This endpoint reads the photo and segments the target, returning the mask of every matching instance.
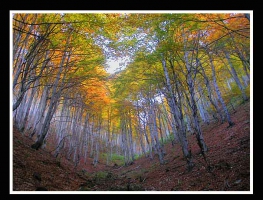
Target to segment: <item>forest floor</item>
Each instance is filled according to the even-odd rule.
[[[203,135],[209,150],[206,154],[206,163],[197,144],[195,135],[189,135],[188,139],[195,165],[191,172],[187,170],[186,162],[183,156],[181,148],[178,144],[172,146],[171,142],[167,143],[164,147],[166,154],[164,158],[166,163],[160,166],[157,154],[152,161],[145,157],[141,157],[132,164],[128,166],[120,166],[116,165],[108,166],[101,160],[95,168],[89,159],[87,166],[82,163],[75,169],[72,162],[65,160],[58,162],[51,153],[44,149],[35,150],[29,147],[34,143],[34,141],[18,132],[14,126],[13,133],[13,191],[33,191],[37,190],[60,191],[250,191],[250,103],[248,102],[239,106],[231,116],[235,125],[229,128],[227,122],[222,124],[214,122],[209,125],[202,125]]]

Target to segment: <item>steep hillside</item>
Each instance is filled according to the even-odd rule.
[[[23,136],[14,128],[13,135],[13,191],[33,191],[38,190],[59,191],[74,191],[78,190],[95,191],[125,191],[129,190],[138,191],[241,191],[250,191],[250,104],[247,102],[239,107],[236,112],[231,115],[235,125],[229,128],[227,123],[222,124],[218,123],[203,126],[204,137],[210,151],[206,154],[206,162],[201,154],[194,135],[188,136],[189,143],[195,164],[195,166],[191,172],[187,172],[186,163],[183,157],[181,149],[177,143],[174,147],[171,143],[164,144],[166,153],[164,166],[159,164],[157,154],[152,161],[148,158],[143,157],[137,160],[131,166],[106,166],[102,160],[95,169],[90,163],[86,166],[82,164],[75,169],[72,163],[66,160],[59,162],[46,150],[41,149],[37,151],[29,147],[34,143],[31,139]]]

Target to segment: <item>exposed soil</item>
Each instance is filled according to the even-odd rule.
[[[37,190],[60,191],[76,191],[80,190],[89,191],[188,191],[250,191],[250,105],[248,101],[247,103],[241,105],[231,117],[235,125],[229,128],[227,121],[223,124],[217,123],[202,126],[204,138],[209,150],[206,154],[206,161],[201,153],[196,141],[195,135],[189,135],[188,139],[195,165],[191,172],[187,170],[186,162],[183,156],[181,148],[177,143],[174,147],[170,142],[165,145],[165,164],[160,165],[157,154],[153,160],[143,157],[137,160],[132,164],[128,166],[107,166],[101,160],[95,168],[88,159],[88,164],[84,166],[83,161],[76,169],[72,163],[65,159],[59,161],[46,149],[35,150],[29,147],[35,142],[24,135],[23,137],[14,127],[13,132],[13,191],[33,191]]]

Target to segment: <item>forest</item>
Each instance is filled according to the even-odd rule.
[[[215,173],[216,164],[212,162],[212,152],[222,150],[214,147],[225,140],[222,135],[243,141],[238,145],[231,147],[239,149],[246,143],[246,153],[240,157],[247,170],[245,179],[248,185],[233,189],[241,191],[249,190],[250,160],[249,150],[250,132],[249,124],[250,96],[250,40],[251,36],[250,25],[250,13],[168,13],[81,13],[57,12],[47,13],[13,12],[11,16],[11,49],[12,61],[11,65],[12,83],[10,87],[12,92],[12,121],[13,133],[10,133],[13,141],[13,190],[36,190],[35,185],[26,189],[17,189],[16,184],[18,176],[16,172],[18,160],[23,163],[23,158],[18,155],[18,146],[23,140],[35,159],[40,159],[44,151],[59,165],[68,162],[75,174],[80,174],[85,180],[96,173],[96,185],[105,185],[103,181],[98,181],[98,174],[103,175],[104,169],[109,168],[114,170],[107,173],[107,178],[114,180],[115,172],[127,169],[126,173],[142,168],[143,164],[137,165],[142,159],[149,164],[153,163],[165,172],[170,173],[172,161],[180,155],[180,163],[185,167],[173,169],[185,173],[193,173],[201,162],[210,173]],[[241,184],[243,179],[234,180],[232,185],[225,176],[221,186],[212,190],[225,190]],[[120,67],[111,73],[107,72],[109,59],[114,60],[123,59]],[[151,178],[138,174],[138,182],[144,183]],[[116,188],[112,190],[130,190],[131,176],[128,180],[128,189]],[[180,186],[179,191],[198,190]],[[234,160],[234,154],[229,154],[226,159]],[[175,178],[170,181],[179,185],[179,179]],[[171,190],[166,188],[157,189],[156,188],[146,190]],[[37,172],[31,178],[39,179]],[[56,190],[63,190],[67,191],[72,189],[61,188]],[[139,187],[134,191],[145,190]],[[104,187],[101,191],[110,190]],[[241,123],[247,126],[241,128]]]

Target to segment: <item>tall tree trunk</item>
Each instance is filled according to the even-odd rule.
[[[231,37],[235,51],[240,59],[242,63],[243,67],[243,69],[246,75],[248,80],[250,80],[249,72],[248,71],[250,67],[250,63],[249,63],[248,59],[246,59],[244,55],[236,43],[233,33],[229,30],[228,31],[228,32]],[[226,51],[225,53],[227,53]]]
[[[203,91],[200,85],[198,85],[198,91],[199,95],[197,103],[197,106],[201,117],[204,122],[208,124],[210,123],[209,116],[209,115],[205,106],[204,101],[206,101],[206,100],[203,94]]]
[[[89,154],[90,158],[92,158],[94,154],[94,149],[93,151],[94,147],[94,129],[95,119],[95,115],[92,116],[92,121],[90,135],[89,134],[90,138],[90,146],[89,144],[90,148],[90,156]]]
[[[185,157],[187,162],[188,168],[190,170],[193,168],[194,164],[193,162],[191,153],[188,146],[188,142],[186,136],[184,125],[180,120],[180,115],[178,111],[179,110],[175,102],[175,97],[174,97],[172,88],[171,83],[168,72],[165,59],[163,57],[162,60],[162,65],[164,72],[167,86],[168,90],[168,97],[166,98],[170,99],[170,103],[171,102],[169,105],[173,114],[175,120],[179,127],[179,135],[183,152],[184,156]]]
[[[208,51],[208,53],[209,59],[212,71],[212,75],[214,87],[219,100],[222,106],[226,116],[227,120],[229,124],[229,126],[233,126],[234,124],[231,119],[230,115],[223,99],[221,93],[217,84],[216,75],[215,68],[213,62],[212,56],[211,56]]]
[[[131,114],[129,110],[127,114],[128,120],[128,124],[129,128],[128,130],[129,144],[130,148],[131,156],[132,161],[136,160],[135,159],[133,144],[133,140],[132,133],[133,135],[132,127]]]
[[[41,69],[38,75],[34,72],[38,66],[42,56],[39,52],[43,52],[40,50],[47,48],[47,43],[44,39],[44,36],[43,38],[38,40],[34,40],[32,44],[29,48],[27,53],[24,58],[21,58],[25,61],[18,63],[22,66],[18,66],[14,77],[13,84],[13,88],[14,93],[19,93],[13,96],[15,96],[13,104],[13,111],[17,109],[21,102],[24,97],[26,91],[29,89],[33,82],[40,78],[42,74],[44,68]],[[45,33],[45,37],[46,37],[52,32],[48,32],[48,28]],[[17,84],[17,81],[20,76],[20,80],[21,78],[20,84]]]
[[[88,140],[89,136],[88,138],[89,130],[89,115],[90,114],[86,113],[85,121],[83,130],[84,138],[84,161],[85,165],[87,164],[88,150]]]
[[[148,113],[149,117],[150,124],[149,125],[151,135],[153,139],[153,145],[155,146],[156,152],[158,155],[160,164],[164,164],[163,153],[159,140],[158,136],[158,132],[156,120],[155,108],[155,104],[153,99],[150,98],[152,97],[148,97],[149,111]]]
[[[60,96],[61,91],[57,90],[57,89],[62,71],[63,68],[64,58],[63,58],[58,72],[57,75],[55,82],[52,88],[50,103],[45,119],[40,131],[39,136],[36,142],[31,147],[34,149],[38,150],[41,146],[43,144],[44,138],[45,138],[49,128],[52,117],[56,110],[58,104],[58,100]]]
[[[226,57],[228,61],[231,71],[233,77],[237,85],[241,91],[242,95],[244,101],[247,101],[248,99],[247,95],[245,93],[245,89],[241,83],[239,79],[235,69],[232,63],[228,52],[226,51],[224,51]]]
[[[142,124],[141,123],[139,108],[139,103],[137,99],[136,103],[137,109],[136,108],[137,114],[137,120],[138,120],[137,124],[138,122],[137,127],[137,135],[139,139],[142,151],[145,156],[146,157],[147,157],[145,147],[143,143],[142,134],[141,134],[143,131],[141,127]]]
[[[187,107],[185,104],[184,108],[186,121],[187,131],[188,131],[192,134],[194,134],[194,131],[192,126],[192,122],[190,114],[188,114],[189,112]]]
[[[25,66],[23,61],[25,56],[24,52],[23,52],[28,45],[29,38],[30,34],[26,34],[26,35],[20,47],[18,48],[20,42],[21,36],[21,32],[19,32],[18,35],[17,40],[14,40],[13,49],[13,59],[14,73],[15,73],[13,81],[13,89],[14,89],[17,83],[18,78],[21,74],[22,70],[22,67]],[[30,26],[29,31],[27,32],[31,33],[33,29],[34,26]],[[35,22],[37,18],[37,14],[33,16],[35,17],[32,22],[34,23]],[[25,26],[25,24],[21,23],[20,22],[20,26]],[[28,14],[26,14],[25,19],[27,18]]]
[[[197,141],[200,148],[202,152],[207,152],[208,150],[207,146],[204,140],[200,125],[198,119],[196,102],[195,97],[195,93],[194,82],[192,78],[192,69],[190,65],[188,60],[188,56],[189,52],[187,51],[185,51],[184,58],[186,63],[187,73],[187,83],[189,90],[190,96],[190,100],[189,104],[192,112],[193,118]]]
[[[94,167],[96,167],[98,163],[99,159],[99,153],[100,149],[99,140],[100,139],[96,138],[95,143],[95,153],[94,157],[93,162]]]
[[[163,146],[164,148],[164,141],[163,130],[161,117],[161,113],[159,112],[156,114],[158,115],[158,119],[159,127],[158,128],[160,132],[161,142],[161,146],[164,152]]]
[[[108,116],[106,117],[108,118],[107,123],[107,131],[106,135],[107,133],[106,144],[106,163],[107,167],[109,165],[110,157],[111,137],[111,129],[110,131],[111,127],[111,108],[108,108],[107,113]]]
[[[196,60],[198,66],[198,63],[200,67],[203,75],[206,87],[208,92],[208,96],[207,96],[211,103],[214,107],[217,113],[220,117],[221,123],[225,122],[224,121],[224,118],[220,110],[218,105],[217,100],[213,100],[213,95],[212,90],[210,84],[209,78],[208,78],[202,65],[199,59],[197,57]]]
[[[122,142],[122,146],[124,154],[125,167],[126,166],[130,164],[130,155],[129,148],[128,135],[127,131],[128,133],[127,126],[127,121],[125,113],[123,111],[121,119],[121,126]]]
[[[24,131],[28,123],[28,119],[30,110],[34,97],[35,93],[36,93],[37,89],[36,87],[33,87],[31,91],[31,96],[30,94],[29,100],[27,104],[27,106],[24,118],[22,124],[24,125],[22,126],[20,131],[22,131],[24,135],[25,132]],[[38,84],[36,81],[34,85],[37,84]]]
[[[30,134],[30,138],[32,138],[35,134],[37,131],[39,135],[39,133],[41,129],[41,127],[43,123],[46,108],[48,99],[48,95],[50,88],[51,87],[45,86],[44,85],[43,92],[43,93],[40,98],[39,106],[37,110],[35,121],[34,120],[33,125],[32,132]]]
[[[147,133],[146,124],[147,123],[143,122],[143,133],[145,137],[145,139],[148,145],[149,149],[149,156],[151,160],[153,159],[152,150],[151,144],[148,137]]]
[[[58,71],[56,76],[55,81],[52,87],[52,90],[50,100],[50,104],[42,127],[38,138],[36,142],[32,145],[31,144],[31,148],[38,150],[42,145],[45,138],[48,132],[53,115],[55,112],[57,108],[62,91],[62,84],[64,83],[67,71],[67,69],[65,72],[63,77],[61,77],[63,69],[64,68],[68,69],[69,65],[69,62],[71,54],[72,48],[69,48],[69,44],[72,31],[68,35],[67,39],[66,44],[63,55],[60,62]],[[61,84],[59,89],[59,83],[61,79]],[[66,66],[64,66],[65,61],[66,62]]]
[[[169,114],[168,116],[168,112],[164,104],[162,104],[166,118],[169,122],[171,126],[173,135],[174,135],[174,141],[172,141],[172,144],[176,143],[174,142],[179,142],[177,143],[181,144],[181,140],[179,136],[178,131],[176,128],[176,120],[175,122],[174,116],[169,117],[171,116]],[[168,100],[168,105],[170,104]]]

